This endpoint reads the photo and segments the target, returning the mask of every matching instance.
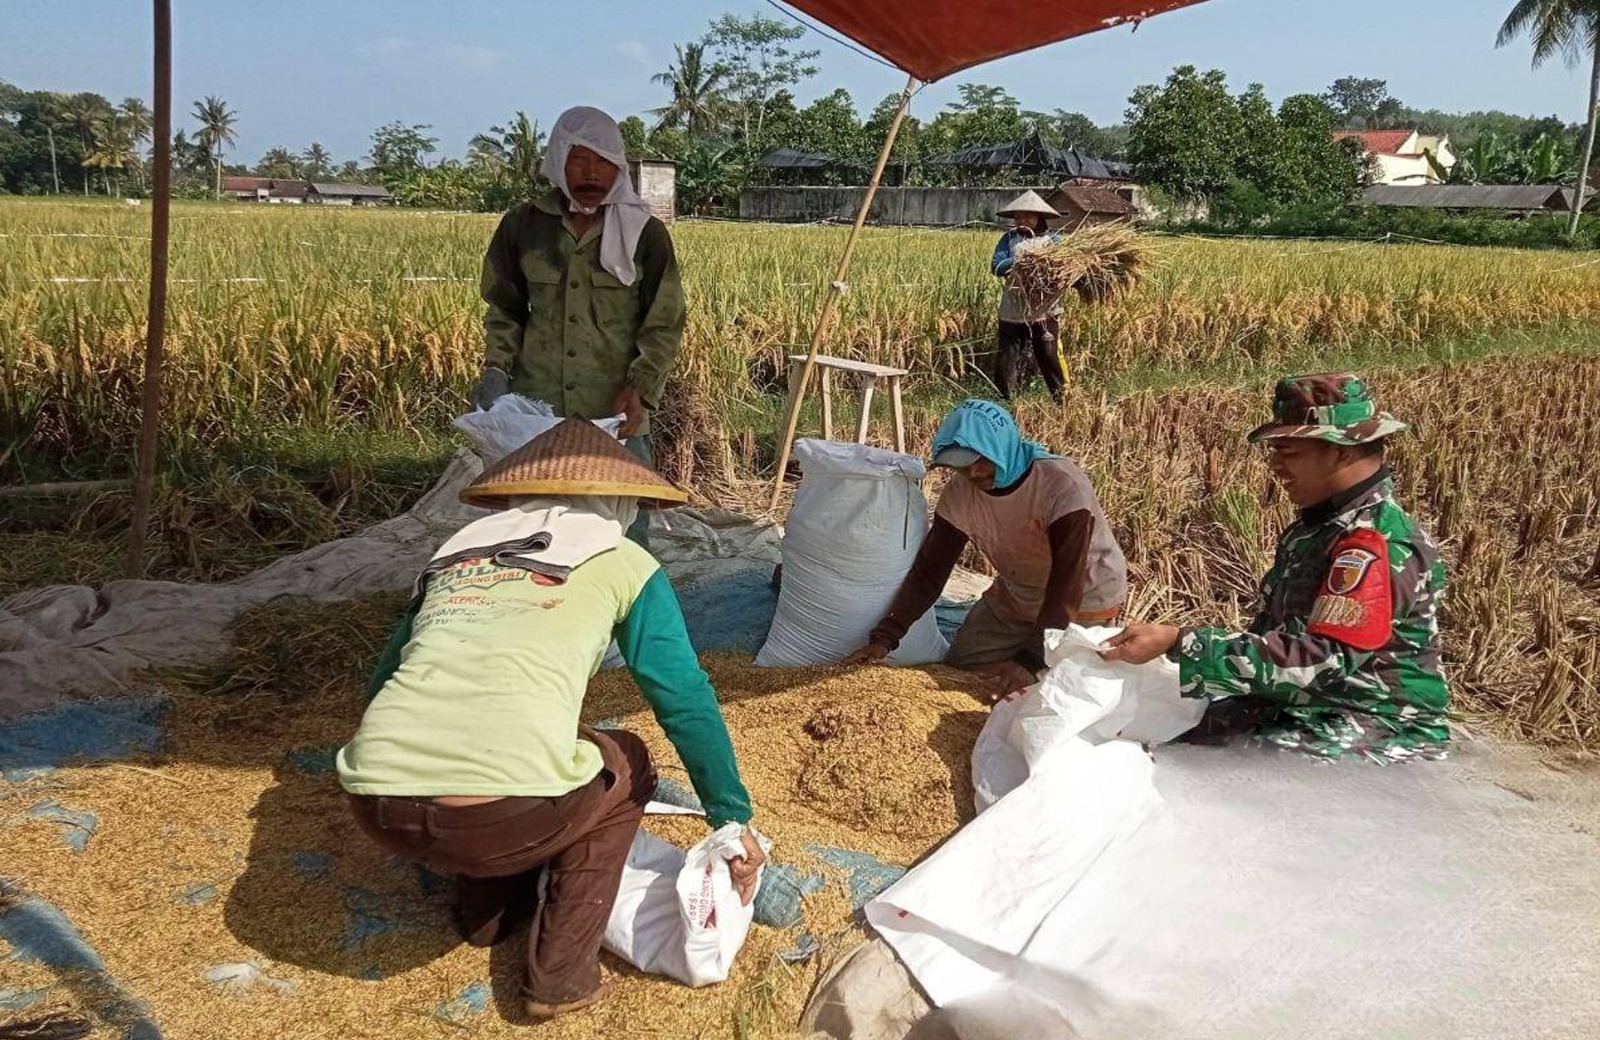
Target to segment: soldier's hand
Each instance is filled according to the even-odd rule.
[[[1151,624],[1131,624],[1101,645],[1100,654],[1106,660],[1137,664],[1144,664],[1166,654],[1179,640],[1179,629],[1175,626]]]
[[[614,399],[611,406],[612,415],[621,414],[626,417],[620,431],[621,437],[625,439],[636,436],[642,427],[646,413],[646,408],[639,391],[631,386],[625,386]]]

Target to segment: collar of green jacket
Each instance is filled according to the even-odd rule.
[[[1317,504],[1301,510],[1300,517],[1303,524],[1314,525],[1323,523],[1341,514],[1350,506],[1363,498],[1376,489],[1388,485],[1391,480],[1391,472],[1386,464],[1369,478]]]
[[[565,217],[565,211],[561,203],[559,190],[553,188],[533,196],[531,203],[535,208],[547,213],[561,217]]]

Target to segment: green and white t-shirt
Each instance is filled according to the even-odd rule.
[[[626,541],[577,567],[562,585],[543,585],[531,572],[481,559],[464,561],[431,575],[398,664],[366,711],[356,735],[337,755],[342,787],[353,794],[402,796],[561,796],[591,781],[601,770],[600,750],[577,734],[580,712],[589,679],[598,671],[612,637],[685,766],[713,825],[750,819],[750,803],[713,690],[690,645],[676,594],[654,558],[634,543]]]

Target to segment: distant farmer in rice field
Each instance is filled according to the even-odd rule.
[[[1267,444],[1269,470],[1301,512],[1279,539],[1274,565],[1262,581],[1259,613],[1246,631],[1134,624],[1109,641],[1104,657],[1141,664],[1164,654],[1179,664],[1181,692],[1213,702],[1190,741],[1206,742],[1255,733],[1275,744],[1324,756],[1357,755],[1375,759],[1441,756],[1446,748],[1448,688],[1442,668],[1436,612],[1446,583],[1444,566],[1436,544],[1399,504],[1383,455],[1386,439],[1408,426],[1378,410],[1365,384],[1353,374],[1326,374],[1285,378],[1276,389],[1272,421],[1250,433],[1249,441]]]
[[[868,645],[851,656],[846,663],[863,664],[881,660],[893,652],[911,625],[935,604],[969,540],[986,556],[998,574],[992,586],[973,609],[957,635],[945,663],[984,675],[995,700],[1033,683],[1044,667],[1043,632],[1072,624],[1103,625],[1119,616],[1127,595],[1126,563],[1090,480],[1077,463],[1050,453],[1042,444],[1024,440],[1010,412],[993,402],[971,399],[948,415],[933,440],[932,463],[951,470],[931,527],[890,609],[871,633]]]
[[[466,941],[486,947],[523,929],[528,935],[524,999],[528,1015],[542,1019],[586,1007],[605,996],[598,954],[633,839],[657,781],[646,743],[626,730],[597,731],[579,723],[586,690],[613,639],[692,781],[712,827],[742,822],[745,855],[728,863],[733,882],[748,905],[765,855],[749,825],[752,809],[716,697],[689,641],[680,607],[666,574],[650,554],[623,536],[643,500],[682,501],[686,496],[589,422],[568,419],[492,466],[462,493],[463,500],[498,511],[463,528],[443,545],[420,575],[411,612],[386,649],[373,682],[382,684],[350,742],[337,753],[338,773],[360,827],[384,850],[458,878],[456,924]]]
[[[653,468],[650,416],[657,408],[680,345],[685,319],[685,304],[672,241],[664,223],[652,216],[627,175],[624,142],[615,120],[597,108],[577,107],[564,112],[555,124],[541,170],[554,188],[506,213],[492,239],[482,265],[481,294],[486,303],[484,369],[472,401],[484,410],[507,391],[548,402],[560,416],[595,420],[624,414],[622,433],[629,450]],[[643,545],[647,528],[642,516],[628,536]]]
[[[992,261],[993,275],[1006,280],[1000,302],[994,382],[1002,399],[1009,401],[1017,388],[1015,383],[1019,370],[1025,369],[1027,356],[1031,354],[1053,398],[1061,401],[1065,382],[1065,372],[1059,346],[1060,319],[1063,307],[1059,298],[1042,305],[1030,301],[1008,278],[1020,248],[1048,234],[1048,220],[1061,215],[1033,191],[1027,191],[998,211],[996,215],[1013,217],[1014,226],[1003,235],[996,247]]]

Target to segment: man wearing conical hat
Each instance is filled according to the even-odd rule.
[[[1274,744],[1330,757],[1353,754],[1379,760],[1442,756],[1447,742],[1448,687],[1442,668],[1436,615],[1446,578],[1438,547],[1398,502],[1384,458],[1384,442],[1408,426],[1377,409],[1365,383],[1352,374],[1325,374],[1285,378],[1276,389],[1272,421],[1250,433],[1250,442],[1265,444],[1270,471],[1300,512],[1279,540],[1274,565],[1262,581],[1259,612],[1248,630],[1133,624],[1107,643],[1105,658],[1141,663],[1165,654],[1179,664],[1181,692],[1213,701],[1192,740],[1210,741],[1255,732]]]
[[[609,115],[592,107],[574,107],[557,118],[541,170],[553,188],[504,214],[484,258],[480,290],[486,304],[484,369],[472,400],[481,409],[511,391],[549,403],[560,416],[596,420],[624,414],[623,436],[630,451],[653,466],[650,424],[680,347],[685,319],[685,301],[670,233],[637,193],[625,168],[627,159],[620,128]],[[645,545],[645,530],[641,524],[629,536]]]
[[[1042,305],[1028,300],[1026,295],[1011,285],[1008,277],[1018,254],[1047,242],[1048,221],[1060,214],[1030,189],[996,212],[999,216],[1012,218],[1015,225],[1003,235],[996,247],[992,261],[993,275],[1006,280],[1000,302],[994,382],[1002,399],[1009,401],[1017,388],[1017,374],[1031,354],[1054,399],[1061,400],[1066,377],[1058,345],[1062,304],[1058,298]]]
[[[391,642],[374,681],[382,683],[353,738],[337,755],[338,772],[361,829],[387,851],[458,878],[457,925],[468,942],[488,946],[522,929],[528,934],[525,1009],[539,1019],[586,1007],[604,997],[599,951],[633,837],[657,781],[644,741],[624,730],[593,730],[579,722],[585,692],[613,639],[692,781],[710,823],[744,854],[729,861],[731,878],[748,905],[765,857],[718,702],[689,642],[679,604],[665,573],[648,552],[623,536],[644,501],[681,502],[687,497],[589,422],[567,420],[487,469],[462,495],[463,501],[497,510],[447,540],[419,577],[409,617]]]

